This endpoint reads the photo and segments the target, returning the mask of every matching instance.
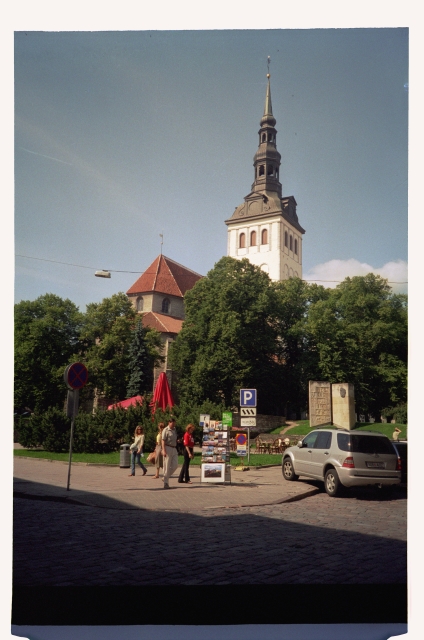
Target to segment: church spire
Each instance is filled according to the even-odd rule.
[[[265,101],[264,113],[260,122],[259,139],[259,146],[254,158],[255,180],[252,186],[252,191],[258,192],[269,191],[277,192],[280,199],[282,195],[282,186],[279,180],[279,169],[281,162],[281,156],[276,147],[276,136],[277,132],[275,128],[276,120],[273,115],[272,110],[270,79],[269,67],[270,59],[268,55],[268,70],[267,77],[268,81],[267,85]]]

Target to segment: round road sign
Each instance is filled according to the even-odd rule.
[[[64,375],[64,379],[69,389],[74,390],[78,390],[85,386],[88,380],[88,371],[84,364],[77,362],[67,366],[65,370]]]
[[[241,433],[236,435],[236,438],[235,438],[238,445],[246,445],[246,443],[247,439],[245,434],[241,434]]]

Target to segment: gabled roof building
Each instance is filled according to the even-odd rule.
[[[171,389],[173,381],[172,371],[168,365],[168,354],[169,346],[181,329],[185,315],[184,310],[184,294],[191,289],[202,276],[165,256],[160,254],[130,288],[127,294],[138,313],[143,314],[142,320],[143,325],[157,329],[161,334],[164,347],[163,352],[165,359],[164,365],[154,371],[154,383],[162,371],[166,372]]]

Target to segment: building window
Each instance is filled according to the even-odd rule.
[[[290,234],[290,251],[294,250],[293,249],[293,238]]]
[[[162,302],[162,312],[165,313],[169,313],[170,305],[170,301],[168,298],[164,298]]]
[[[274,175],[273,174],[273,167],[272,165],[268,165],[267,171],[267,175],[270,176]]]
[[[263,176],[265,171],[264,169],[264,165],[260,165],[259,170],[259,176]]]
[[[257,242],[257,236],[256,231],[252,231],[250,237],[250,246],[256,246]]]
[[[295,239],[294,244],[294,251],[297,256],[298,253],[298,243],[297,239]]]
[[[266,142],[266,134],[263,134],[262,137],[262,142]]]
[[[269,133],[269,142],[272,142],[273,140],[273,134],[271,133]]]
[[[142,312],[143,310],[143,304],[144,302],[142,297],[137,297],[136,302],[136,309],[138,312]]]
[[[239,248],[245,248],[246,244],[245,239],[245,234],[243,233],[241,233],[239,237]]]
[[[263,229],[261,233],[261,244],[268,244],[268,231],[267,229]]]
[[[287,248],[288,246],[288,235],[287,231],[285,231],[284,236],[284,243]]]

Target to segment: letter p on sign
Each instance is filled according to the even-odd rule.
[[[256,389],[241,389],[240,392],[240,406],[243,407],[256,407]]]

